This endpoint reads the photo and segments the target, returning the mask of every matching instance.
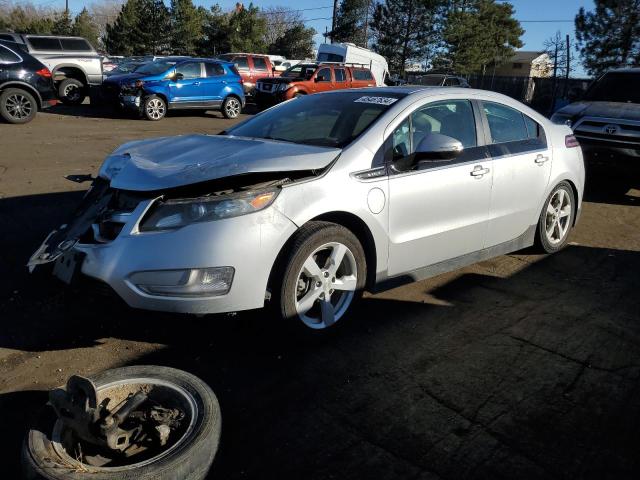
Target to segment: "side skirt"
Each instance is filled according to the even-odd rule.
[[[500,244],[424,267],[420,268],[398,276],[378,281],[371,291],[373,293],[381,292],[407,284],[429,278],[489,259],[520,250],[534,244],[535,236],[537,224],[529,227],[522,235],[512,240]]]

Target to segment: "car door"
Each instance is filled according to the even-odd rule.
[[[482,101],[482,113],[488,134],[489,151],[493,161],[494,171],[488,238],[488,246],[497,245],[517,238],[535,226],[540,214],[539,209],[549,181],[551,169],[551,153],[543,127],[534,120],[516,109],[496,102]]]
[[[201,80],[204,86],[204,101],[212,106],[220,104],[223,99],[222,95],[227,83],[226,74],[224,68],[219,63],[211,62],[205,62],[204,64],[206,77]]]
[[[256,82],[262,78],[273,76],[270,72],[266,60],[262,57],[252,57],[253,63],[253,75]]]
[[[185,62],[176,66],[175,70],[176,75],[181,74],[183,78],[179,79],[176,77],[170,81],[169,87],[171,94],[170,104],[187,106],[190,104],[202,102],[204,97],[204,86],[202,82],[204,76],[202,70],[203,70],[201,62]]]
[[[487,150],[484,144],[484,136],[478,134],[481,129],[480,112],[474,103],[466,99],[453,99],[427,103],[417,108],[394,129],[387,141],[391,152],[391,163],[389,179],[389,275],[399,275],[420,268],[455,258],[482,249],[485,244],[491,194],[492,172],[491,160],[487,158]],[[422,162],[407,172],[400,166],[415,150],[420,141],[432,133],[438,133],[458,139],[464,147],[463,152],[454,160]]]
[[[318,70],[312,80],[311,89],[313,93],[325,91],[332,89],[332,76],[330,67],[323,67]]]
[[[341,89],[350,88],[347,80],[347,73],[345,68],[341,67],[334,67],[333,71],[335,80],[333,84],[333,89]]]

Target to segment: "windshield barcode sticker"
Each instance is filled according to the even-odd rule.
[[[363,96],[353,102],[358,103],[366,103],[382,105],[387,105],[387,106],[392,104],[398,100],[397,98],[387,97],[367,96]]]

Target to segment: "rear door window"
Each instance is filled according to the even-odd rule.
[[[75,51],[92,51],[92,47],[90,45],[86,40],[82,39],[77,39],[69,38],[67,39],[60,39],[60,42],[64,50]]]
[[[355,80],[359,80],[366,81],[373,80],[372,74],[369,70],[359,69],[354,69],[353,72],[353,76]]]
[[[17,63],[21,62],[21,58],[15,53],[1,45],[0,46],[0,64],[6,64]]]
[[[492,144],[490,150],[493,157],[498,156],[522,153],[547,148],[546,139],[542,126],[532,119],[518,110],[504,105],[492,102],[482,102],[483,110],[487,120]]]
[[[266,62],[264,58],[258,57],[253,57],[253,60],[254,70],[261,71],[266,71],[268,70]]]
[[[345,70],[341,68],[336,68],[338,69],[334,69],[335,81],[338,82],[344,82],[346,81],[346,77]]]
[[[28,37],[28,42],[32,47],[33,49],[38,50],[57,51],[61,51],[62,47],[59,39],[51,37]]]

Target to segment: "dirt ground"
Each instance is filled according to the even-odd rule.
[[[197,318],[137,311],[88,297],[73,296],[45,275],[28,275],[24,264],[49,230],[62,223],[88,184],[70,183],[63,175],[95,173],[104,157],[118,145],[132,139],[195,132],[216,133],[230,125],[217,114],[174,116],[159,122],[113,118],[86,106],[74,109],[60,106],[25,126],[0,125],[0,454],[3,478],[18,478],[20,446],[24,428],[46,401],[47,390],[62,383],[72,373],[88,374],[121,365],[154,364],[178,367],[202,377],[219,396],[223,417],[222,442],[210,476],[215,479],[276,478],[334,479],[581,478],[639,478],[640,466],[640,182],[631,177],[589,183],[581,221],[566,249],[552,257],[523,251],[364,299],[359,317],[332,338],[311,345],[290,339],[264,312]]]

